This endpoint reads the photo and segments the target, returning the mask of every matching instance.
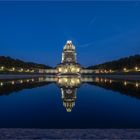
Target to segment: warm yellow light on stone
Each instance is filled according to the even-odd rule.
[[[138,67],[135,67],[136,72],[138,69]]]
[[[4,66],[2,66],[1,69],[2,71],[4,68]]]
[[[77,68],[77,72],[80,72],[80,68]]]
[[[69,80],[66,78],[64,78],[64,82],[67,82]]]
[[[65,68],[64,71],[66,74],[68,72],[67,68]]]
[[[103,81],[102,77],[100,81],[103,82]]]
[[[61,72],[62,70],[62,68],[59,68],[58,71]]]
[[[124,83],[125,87],[127,84],[127,82],[125,80]]]
[[[3,83],[1,81],[0,86],[3,86]]]
[[[139,84],[137,82],[135,86],[138,87],[139,87]]]
[[[122,69],[125,71],[127,71],[127,68]]]
[[[71,79],[71,83],[75,84],[73,83],[75,83],[75,79]]]

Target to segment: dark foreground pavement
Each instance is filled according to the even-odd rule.
[[[21,139],[25,140],[40,139],[96,139],[100,140],[105,139],[107,140],[112,139],[118,140],[122,139],[129,140],[140,139],[140,129],[14,129],[10,128],[12,129],[0,129],[0,139],[5,140],[9,140]]]

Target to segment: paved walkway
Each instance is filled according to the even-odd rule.
[[[99,77],[108,78],[122,80],[135,80],[133,81],[137,80],[140,81],[140,75],[98,75]]]
[[[129,140],[140,139],[140,129],[19,129],[15,128],[17,129],[0,129],[0,139],[5,140],[21,139],[26,140],[26,139],[30,140],[35,139],[92,139],[105,140],[103,139],[110,140],[108,139],[112,140],[113,139],[118,140],[122,139]]]
[[[0,79],[18,79],[27,78],[40,77],[44,75],[5,75],[7,74],[3,75],[5,74],[0,74]]]

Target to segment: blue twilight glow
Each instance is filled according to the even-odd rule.
[[[61,54],[63,46],[66,42],[66,40],[72,40],[76,48],[78,55],[78,62],[85,66],[91,65],[108,61],[116,59],[122,57],[136,54],[140,53],[140,2],[0,2],[0,55],[10,56],[12,57],[21,59],[26,61],[30,61],[47,64],[54,66],[61,61]]]

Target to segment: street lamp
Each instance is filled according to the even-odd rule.
[[[5,68],[2,66],[1,69],[2,70]]]
[[[126,80],[124,83],[125,87],[127,84]]]
[[[135,67],[136,72],[138,69],[138,67]]]
[[[136,87],[139,87],[139,85],[140,84],[136,83]]]
[[[125,68],[122,70],[126,71],[128,69]]]
[[[3,86],[3,83],[1,81],[0,86]]]

